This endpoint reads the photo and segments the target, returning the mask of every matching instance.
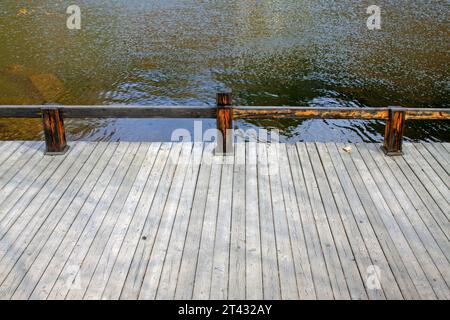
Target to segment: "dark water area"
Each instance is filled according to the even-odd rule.
[[[215,105],[215,92],[232,89],[235,104],[240,105],[370,107],[400,106],[409,107],[449,107],[449,1],[388,1],[264,0],[260,1],[228,0],[161,0],[157,1],[125,0],[30,1],[2,0],[0,4],[0,104],[34,105],[51,102],[68,105],[99,105],[120,104],[143,105]],[[385,124],[381,121],[337,120],[267,120],[263,121],[238,121],[235,126],[242,129],[263,127],[280,129],[284,141],[323,141],[357,142],[381,141]],[[192,130],[193,120],[148,120],[68,120],[69,139],[153,141],[169,140],[173,130],[181,127]],[[37,139],[42,137],[40,120],[0,119],[0,139]],[[408,122],[405,134],[409,140],[450,141],[449,122]],[[66,26],[66,7],[76,3],[82,11],[82,30],[68,30]],[[382,8],[382,30],[368,30],[366,8],[374,3]],[[203,129],[216,126],[214,121],[204,121]]]

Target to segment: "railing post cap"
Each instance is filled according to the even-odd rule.
[[[400,106],[389,106],[389,108],[388,106],[389,110],[396,111],[402,111],[402,112],[406,111],[406,109]]]
[[[216,97],[217,101],[216,101],[218,106],[223,107],[230,107],[232,103],[232,93],[230,92],[218,92]]]
[[[56,105],[58,104],[52,103],[45,103],[41,108],[41,110],[56,110],[60,109],[60,106]]]
[[[218,92],[217,95],[217,102],[216,100],[217,106],[218,106],[222,108],[227,108],[231,107],[232,101],[231,92]]]

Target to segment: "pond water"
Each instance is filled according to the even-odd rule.
[[[151,1],[131,0],[22,1],[2,0],[0,4],[0,104],[39,104],[50,102],[72,105],[108,104],[159,105],[214,105],[216,91],[232,90],[235,104],[243,105],[362,106],[448,107],[449,85],[448,81],[449,59],[448,1],[404,0],[378,1],[276,0],[155,0]],[[376,121],[266,120],[262,121],[238,121],[235,126],[243,129],[260,127],[280,129],[284,141],[381,141],[384,124]],[[68,121],[69,139],[168,141],[174,128],[193,129],[193,120],[120,120],[84,120]],[[0,139],[41,139],[41,126],[38,120],[0,120]],[[407,138],[437,141],[449,140],[449,122],[415,123],[407,124]],[[68,30],[66,26],[66,7],[75,3],[82,9],[82,30]],[[368,30],[366,8],[373,4],[380,5],[382,12],[382,30]],[[215,127],[214,121],[205,121],[203,128]]]

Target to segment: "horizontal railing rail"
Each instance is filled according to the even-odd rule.
[[[0,106],[0,118],[42,118],[46,145],[46,153],[52,155],[66,153],[67,147],[63,118],[175,118],[216,119],[218,129],[223,137],[217,141],[218,147],[225,153],[232,152],[233,136],[232,130],[233,126],[233,120],[244,119],[344,119],[377,120],[386,120],[386,127],[383,148],[387,155],[402,155],[402,148],[404,125],[406,120],[450,120],[450,109],[436,108],[410,108],[394,107],[382,108],[364,107],[360,108],[332,107],[268,106],[232,106],[231,93],[218,93],[216,106],[134,106],[130,105],[74,106],[47,105],[41,106],[16,106],[8,105]]]
[[[0,117],[31,118],[42,117],[42,110],[52,108],[57,108],[63,114],[64,118],[208,118],[212,119],[216,117],[216,113],[217,107],[205,106],[207,107],[191,106],[193,107],[185,106],[181,107],[175,106],[134,106],[130,105],[124,106],[119,105],[103,106],[56,106],[47,105],[43,106],[0,106]]]
[[[54,106],[48,105],[40,106],[36,105],[24,106],[2,105],[0,109],[0,118],[41,118],[43,109],[56,108],[67,118],[190,118],[216,119],[218,106],[168,106],[114,105],[106,106],[102,105],[82,106]],[[361,108],[331,107],[271,106],[232,106],[233,119],[265,119],[270,118],[281,119],[285,118],[312,119],[350,119],[373,120],[387,120],[389,116],[389,110],[397,108],[405,113],[406,120],[450,120],[450,110],[439,108],[407,108],[395,107],[385,108],[365,107]]]
[[[382,108],[366,107],[362,108],[330,107],[257,107],[238,106],[233,108],[233,117],[236,119],[261,119],[272,118],[281,119],[285,118],[314,119],[350,119],[373,120],[385,120],[389,119],[389,110],[396,109],[405,112],[406,120],[446,120],[450,119],[450,110],[441,108],[437,109],[423,108],[406,108],[396,107]]]

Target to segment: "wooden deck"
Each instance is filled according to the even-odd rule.
[[[329,299],[450,299],[450,143],[404,144],[404,157],[385,157],[377,144],[299,143],[295,145],[254,143],[238,144],[232,157],[213,156],[213,146],[209,144],[167,143],[105,143],[75,142],[65,156],[44,156],[42,142],[0,142],[0,299]]]

